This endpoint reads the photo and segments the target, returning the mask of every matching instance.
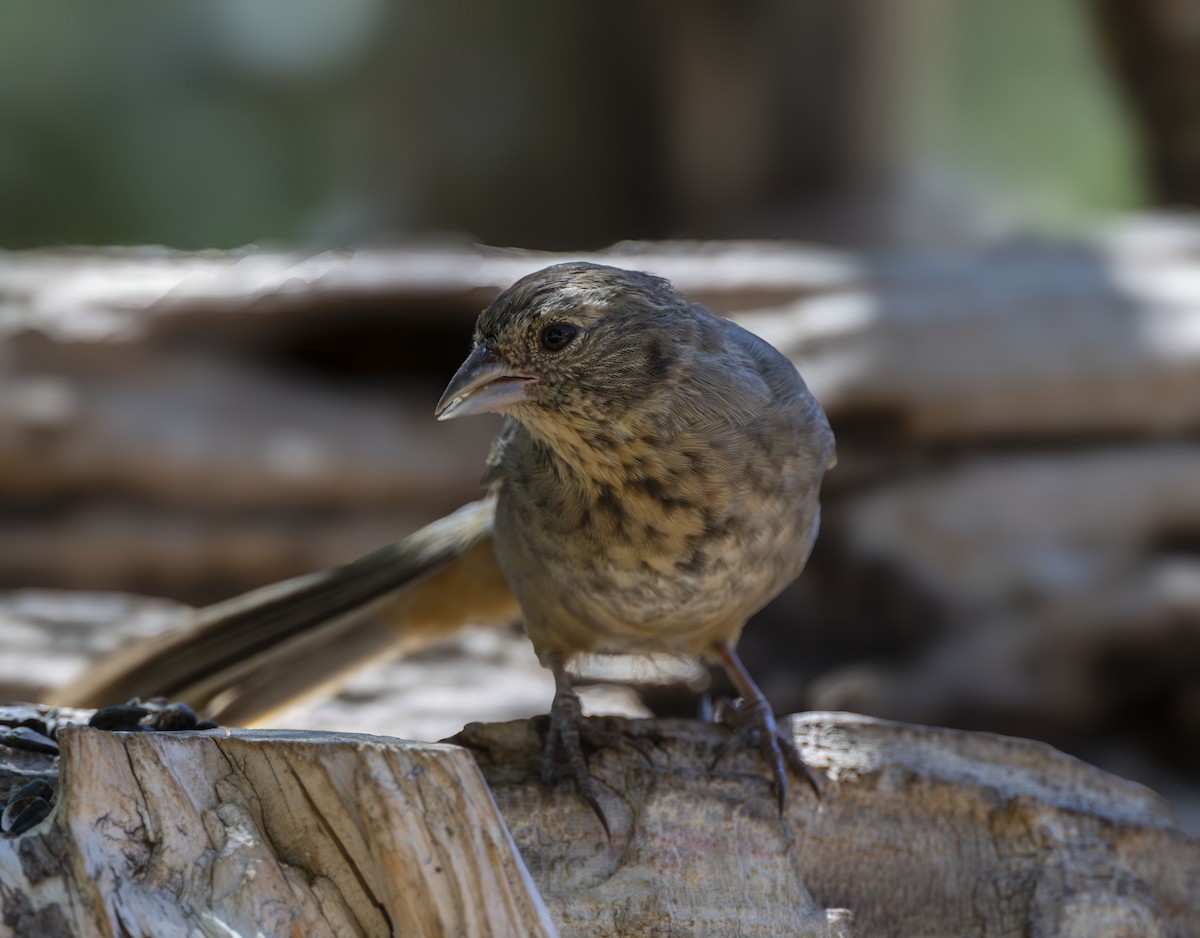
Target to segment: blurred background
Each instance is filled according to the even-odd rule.
[[[1189,210],[1200,201],[1200,2],[905,0],[519,4],[304,0],[171,4],[122,1],[0,7],[0,530],[0,696],[33,699],[104,649],[161,626],[176,610],[359,555],[473,498],[493,423],[434,424],[431,406],[466,351],[476,312],[517,276],[555,260],[597,253],[671,276],[686,293],[760,332],[797,361],[835,424],[842,462],[827,482],[825,531],[807,573],[747,631],[742,649],[779,711],[824,707],[1039,738],[1166,793],[1193,831],[1200,822],[1200,229]],[[470,633],[455,646],[365,674],[341,701],[294,717],[307,725],[363,726],[363,710],[387,697],[377,725],[403,735],[447,735],[465,720],[544,712],[552,691],[516,634]],[[689,712],[696,691],[642,680],[642,700],[658,712]]]
[[[766,0],[750,3],[531,3],[507,10],[476,0],[443,11],[408,2],[315,0],[157,4],[124,1],[98,8],[79,2],[49,10],[20,4],[0,12],[0,100],[5,130],[0,156],[0,242],[11,248],[60,244],[164,244],[183,249],[228,248],[248,244],[356,245],[440,233],[495,245],[574,250],[635,238],[783,237],[859,246],[953,246],[1013,230],[1072,231],[1122,209],[1195,195],[1195,180],[1152,166],[1172,135],[1187,149],[1196,14],[1189,4],[1062,3],[912,0],[890,3]],[[1149,64],[1170,69],[1172,56],[1181,60],[1168,88],[1142,73]],[[1141,84],[1163,101],[1142,102]]]

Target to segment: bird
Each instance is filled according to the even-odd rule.
[[[135,695],[179,698],[228,723],[254,719],[392,647],[441,636],[470,621],[511,621],[519,615],[535,652],[555,681],[543,763],[548,782],[564,763],[578,790],[608,828],[587,765],[585,746],[609,743],[606,733],[585,718],[571,676],[571,663],[584,655],[665,653],[696,658],[723,666],[740,697],[727,747],[756,744],[766,759],[782,811],[791,770],[818,788],[736,651],[745,622],[801,573],[818,534],[821,480],[836,461],[834,437],[825,413],[793,364],[770,344],[733,322],[685,299],[668,281],[652,274],[586,262],[566,262],[527,275],[497,296],[478,318],[471,350],[433,410],[439,421],[496,413],[504,420],[487,458],[483,498],[401,540],[342,567],[294,578],[197,611],[179,628],[123,651],[55,694],[52,703],[103,705]]]

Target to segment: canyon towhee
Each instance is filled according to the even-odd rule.
[[[502,294],[480,315],[473,349],[435,408],[440,420],[496,411],[506,418],[487,462],[488,497],[346,567],[296,578],[199,611],[183,628],[121,653],[57,695],[57,702],[100,705],[157,693],[192,703],[230,723],[248,720],[400,641],[414,643],[472,621],[502,621],[515,616],[514,595],[537,655],[556,679],[545,765],[566,761],[581,793],[599,811],[580,742],[598,732],[583,719],[566,667],[580,653],[675,653],[708,658],[723,665],[742,698],[732,742],[757,741],[768,761],[783,805],[788,764],[808,777],[791,741],[777,727],[769,706],[734,650],[744,623],[800,573],[817,534],[821,477],[835,461],[833,436],[823,412],[791,363],[770,345],[738,326],[685,301],[666,281],[646,274],[585,263],[567,263],[528,275]]]

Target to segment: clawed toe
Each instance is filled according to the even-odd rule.
[[[543,780],[548,790],[553,788],[557,778],[557,768],[560,758],[566,765],[579,795],[589,804],[610,837],[611,833],[606,816],[600,805],[597,785],[591,778],[582,748],[578,725],[572,724],[555,726],[553,720],[543,758]]]
[[[565,765],[580,796],[593,810],[611,840],[612,834],[608,820],[601,806],[599,796],[600,786],[591,778],[585,754],[585,746],[591,751],[606,748],[632,748],[651,767],[655,761],[642,741],[612,729],[602,721],[584,718],[579,697],[571,686],[562,653],[547,656],[547,664],[555,677],[556,689],[550,712],[549,726],[542,761],[543,780],[548,790],[553,788],[561,766]]]
[[[718,750],[711,767],[713,771],[724,757],[734,749],[749,746],[757,747],[770,767],[778,799],[780,814],[785,810],[788,785],[788,769],[806,781],[818,798],[822,795],[814,777],[796,749],[793,739],[780,729],[770,708],[755,701],[743,701],[740,706],[731,712],[729,719],[733,724],[733,732]]]
[[[600,804],[598,784],[591,778],[584,750],[584,743],[591,750],[608,747],[631,746],[649,762],[650,756],[639,744],[616,732],[583,717],[579,699],[574,693],[560,688],[551,707],[550,721],[542,763],[543,779],[547,788],[554,788],[560,764],[565,764],[578,793],[593,810],[611,840],[612,833],[608,820]]]

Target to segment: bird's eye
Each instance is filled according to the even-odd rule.
[[[540,342],[543,349],[553,352],[560,351],[573,341],[579,332],[573,324],[562,322],[556,322],[546,325],[540,332]]]

